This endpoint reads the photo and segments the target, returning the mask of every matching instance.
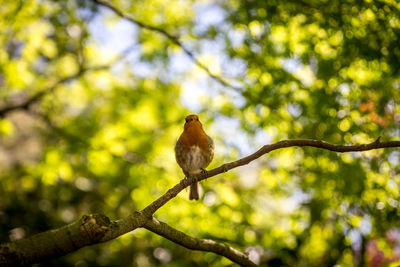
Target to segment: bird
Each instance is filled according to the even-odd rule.
[[[186,177],[206,172],[205,168],[211,163],[214,155],[214,143],[211,137],[206,134],[197,115],[191,114],[186,117],[183,131],[175,145],[175,157],[178,164],[181,168]],[[199,200],[199,186],[196,180],[190,187],[189,200]]]

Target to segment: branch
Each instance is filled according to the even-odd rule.
[[[189,236],[153,218],[155,212],[196,180],[200,181],[240,166],[245,165],[274,150],[296,146],[302,147],[307,146],[319,148],[341,153],[346,152],[357,152],[383,148],[400,147],[400,141],[381,142],[379,138],[370,144],[354,145],[335,145],[317,140],[286,140],[264,146],[253,154],[233,162],[227,163],[206,173],[182,179],[179,183],[170,189],[166,193],[150,204],[141,211],[133,213],[128,217],[112,222],[104,215],[96,215],[84,216],[78,221],[63,227],[38,234],[28,238],[0,245],[0,265],[8,266],[37,263],[47,259],[65,255],[82,247],[108,241],[140,227],[145,228],[167,238],[172,241],[190,249],[209,251],[226,257],[237,263],[247,266],[251,266],[246,255],[226,245],[211,240],[197,239]]]
[[[83,247],[111,240],[138,227],[143,225],[146,221],[144,217],[140,213],[136,212],[126,218],[112,223],[109,218],[101,214],[96,214],[87,216],[85,215],[79,220],[70,224],[57,229],[40,233],[27,238],[4,244],[0,244],[0,266],[15,266],[28,265],[65,255],[69,253],[77,250]]]
[[[112,222],[109,218],[102,214],[84,215],[80,220],[60,228],[37,234],[29,238],[19,240],[9,243],[0,245],[0,266],[16,266],[27,265],[43,261],[61,256],[77,250],[83,247],[108,241],[128,232],[138,228],[143,227],[153,232],[189,249],[212,252],[225,257],[243,266],[257,266],[250,261],[247,255],[229,246],[229,245],[206,239],[200,239],[191,237],[154,218],[146,218],[140,212],[136,212],[122,220]]]
[[[142,210],[142,212],[148,216],[152,215],[172,198],[189,185],[196,181],[201,181],[214,176],[238,167],[245,165],[274,150],[293,146],[304,147],[306,146],[319,148],[341,153],[346,152],[357,152],[390,147],[400,147],[400,141],[380,142],[380,136],[378,139],[370,144],[354,145],[338,145],[330,144],[326,142],[318,140],[299,139],[297,140],[288,140],[280,141],[276,143],[264,146],[254,153],[239,160],[224,164],[203,174],[199,174],[182,180],[176,185],[159,198]]]
[[[122,18],[140,27],[141,28],[156,32],[164,36],[168,39],[173,43],[180,47],[185,54],[192,60],[192,62],[204,71],[213,79],[222,85],[229,88],[233,89],[235,91],[241,92],[245,91],[241,88],[230,84],[222,78],[212,73],[205,65],[201,63],[191,51],[180,41],[178,37],[173,35],[165,30],[161,28],[147,24],[136,19],[123,12],[114,6],[112,4],[102,0],[91,0],[101,6],[102,6],[107,8],[112,11],[117,15]]]
[[[36,93],[24,100],[20,103],[16,103],[6,106],[0,107],[0,118],[5,116],[9,112],[19,109],[27,109],[33,104],[41,100],[42,98],[51,93],[60,85],[81,77],[83,74],[89,71],[94,71],[105,70],[109,68],[114,64],[124,59],[132,50],[136,48],[136,44],[133,44],[120,53],[121,54],[116,57],[112,61],[109,65],[102,65],[90,67],[85,68],[83,67],[76,73],[72,75],[68,76],[57,81],[52,85]]]
[[[342,153],[347,152],[359,152],[383,148],[389,148],[400,147],[400,141],[396,141],[380,142],[380,136],[373,142],[368,144],[354,145],[336,145],[328,143],[323,141],[317,140],[302,139],[286,140],[280,141],[276,143],[264,146],[254,153],[248,156],[233,162],[227,163],[221,166],[210,171],[205,175],[197,175],[198,181],[200,181],[216,175],[227,171],[234,168],[245,165],[274,150],[284,148],[297,146],[298,147],[314,147],[336,152]]]
[[[61,79],[57,81],[52,85],[43,90],[40,91],[19,103],[13,104],[6,106],[0,107],[0,118],[5,116],[8,113],[15,110],[20,109],[27,109],[34,103],[39,101],[44,97],[52,92],[60,85],[68,82],[78,78],[84,73],[88,71],[92,71],[103,70],[108,68],[108,66],[97,66],[99,67],[95,67],[83,69],[74,74]]]
[[[9,106],[4,106],[0,108],[0,117],[3,117],[8,113],[15,110],[20,109],[27,109],[34,103],[38,101],[44,97],[46,95],[50,93],[59,85],[69,81],[75,79],[81,75],[79,71],[78,73],[59,80],[52,85],[47,88],[43,90],[38,92],[30,97],[21,102],[22,103],[7,105]]]
[[[152,232],[164,237],[170,240],[175,243],[192,250],[196,250],[212,252],[225,257],[238,264],[242,266],[258,266],[250,260],[247,255],[233,248],[226,244],[217,242],[213,240],[207,239],[200,239],[189,236],[184,233],[177,230],[171,227],[167,223],[161,222],[154,218],[147,221],[144,227]]]

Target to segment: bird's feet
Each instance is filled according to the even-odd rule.
[[[229,169],[227,165],[228,164],[223,164],[222,167],[224,173],[228,171]]]
[[[203,168],[201,168],[201,176],[203,179],[207,178],[208,171]]]

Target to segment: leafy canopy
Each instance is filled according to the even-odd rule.
[[[120,218],[142,208],[184,177],[174,160],[173,147],[181,131],[185,114],[199,113],[207,132],[216,142],[216,157],[210,167],[235,159],[257,149],[260,145],[288,138],[320,139],[337,144],[370,142],[381,136],[385,141],[399,138],[400,5],[396,0],[374,1],[310,1],[180,1],[172,0],[114,1],[110,3],[139,21],[159,28],[177,37],[211,73],[223,79],[235,88],[230,88],[213,79],[165,35],[132,24],[90,1],[3,1],[0,10],[0,91],[0,102],[5,106],[14,105],[43,91],[43,96],[31,105],[8,113],[0,121],[0,241],[5,242],[64,225],[88,213],[104,213],[112,219]],[[202,182],[203,198],[198,202],[188,202],[186,194],[182,194],[158,211],[156,217],[190,235],[224,241],[249,252],[254,261],[272,266],[324,266],[361,264],[366,262],[375,267],[373,258],[380,250],[388,260],[392,255],[392,250],[400,241],[396,236],[399,214],[399,151],[389,149],[358,153],[339,154],[310,148],[290,148],[274,152],[247,167]],[[53,262],[63,266],[95,266],[99,265],[128,266],[170,265],[227,266],[230,262],[214,254],[189,251],[145,230],[140,230],[103,245],[85,248]]]

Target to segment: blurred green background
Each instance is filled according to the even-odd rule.
[[[370,142],[381,136],[383,141],[399,140],[400,108],[400,3],[395,0],[302,0],[290,1],[222,0],[216,1],[148,0],[136,1],[118,0],[109,2],[141,22],[158,27],[175,36],[215,75],[221,77],[236,88],[224,87],[200,68],[175,44],[160,33],[140,28],[91,1],[0,0],[0,107],[15,105],[44,90],[44,95],[33,104],[7,113],[0,120],[0,242],[4,243],[67,224],[88,213],[104,213],[112,219],[121,218],[146,206],[184,177],[175,161],[173,147],[183,128],[184,116],[193,113],[199,114],[205,129],[216,143],[216,155],[209,169],[253,152],[262,145],[289,138],[321,139],[336,144],[358,144]],[[399,188],[399,150],[395,149],[341,154],[313,148],[286,148],[272,153],[248,165],[202,182],[201,201],[188,201],[188,189],[155,213],[155,217],[192,236],[225,242],[249,254],[252,260],[264,266],[395,266],[400,257]],[[83,249],[39,266],[232,266],[230,261],[214,254],[188,250],[141,228],[110,242]]]

